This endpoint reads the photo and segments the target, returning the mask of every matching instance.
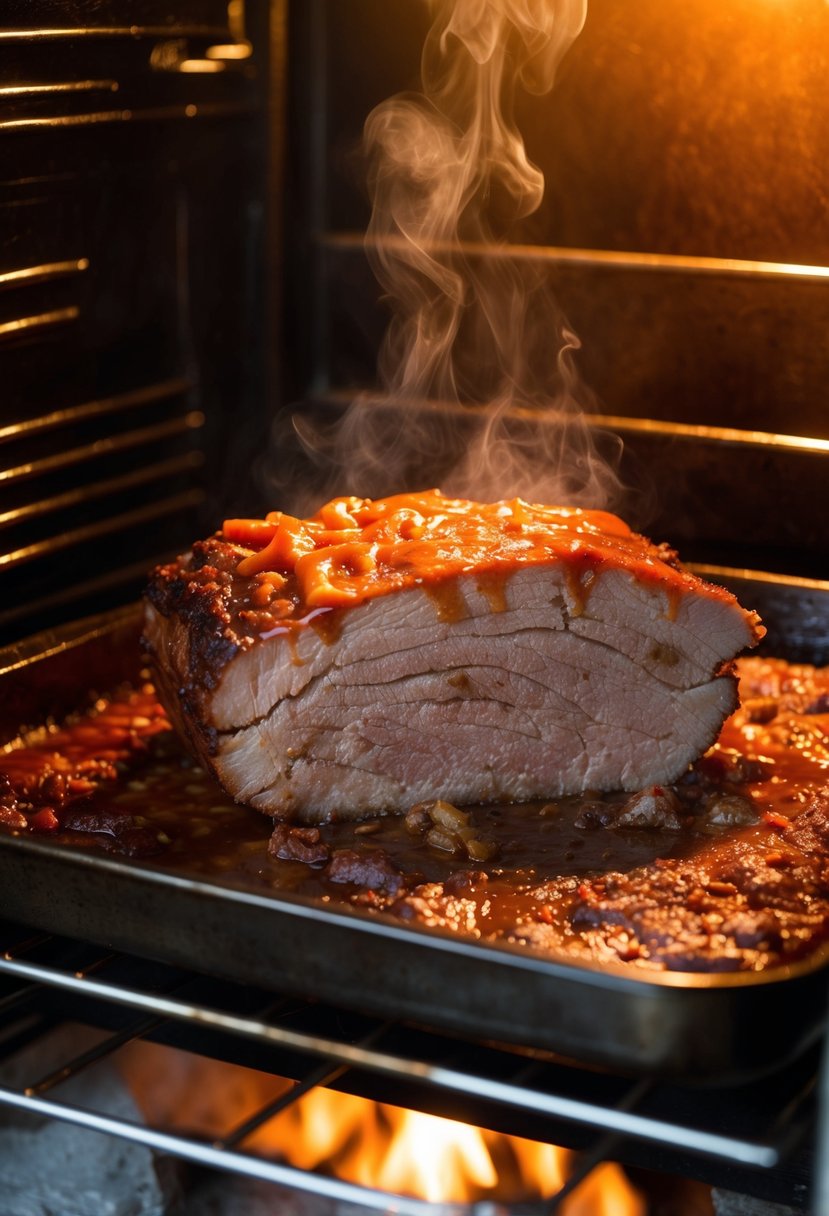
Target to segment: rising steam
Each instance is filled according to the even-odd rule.
[[[445,491],[480,499],[520,496],[531,500],[599,506],[613,505],[620,484],[607,461],[599,457],[583,413],[591,404],[576,375],[570,355],[579,345],[556,304],[541,260],[511,255],[506,239],[514,223],[538,209],[544,190],[543,174],[530,162],[511,112],[516,85],[541,94],[551,89],[558,64],[584,24],[587,0],[430,0],[435,16],[422,55],[422,92],[393,96],[368,115],[364,135],[372,210],[365,247],[392,314],[378,363],[384,397],[354,401],[337,431],[335,451],[303,422],[296,427],[307,449],[335,463],[335,492],[389,493],[410,482],[440,481]]]

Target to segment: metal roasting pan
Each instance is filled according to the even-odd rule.
[[[757,974],[635,973],[622,967],[560,961],[506,945],[487,944],[295,896],[247,891],[212,880],[191,879],[145,863],[120,860],[36,839],[1,835],[0,840],[0,915],[35,927],[262,987],[321,1000],[367,1013],[407,1019],[465,1035],[534,1048],[627,1072],[716,1082],[762,1074],[796,1056],[822,1033],[826,1014],[829,944],[798,964]],[[86,704],[90,689],[102,692],[139,671],[139,609],[131,607],[26,640],[0,653],[0,740],[14,737],[21,728]],[[718,572],[768,622],[768,652],[803,661],[829,662],[829,585],[746,573],[727,578]]]

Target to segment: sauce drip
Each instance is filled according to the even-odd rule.
[[[490,609],[494,613],[501,613],[506,611],[508,607],[507,592],[507,583],[508,575],[503,573],[482,573],[476,581],[477,591],[487,599]]]
[[[452,624],[464,619],[467,615],[467,607],[462,594],[456,582],[446,582],[426,585],[425,589],[435,606],[437,618],[442,622]]]

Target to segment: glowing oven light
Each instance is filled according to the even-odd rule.
[[[205,52],[205,57],[209,60],[241,60],[250,58],[252,51],[252,45],[246,41],[241,42],[224,44],[216,44],[208,47]]]
[[[217,73],[225,70],[225,64],[219,60],[206,58],[204,59],[185,59],[180,61],[177,66],[178,72],[194,74],[206,73]]]

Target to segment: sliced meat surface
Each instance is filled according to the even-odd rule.
[[[713,742],[737,698],[729,661],[760,635],[755,616],[742,610],[733,597],[662,561],[655,547],[636,537],[649,557],[648,567],[612,549],[586,565],[581,549],[552,551],[546,559],[419,578],[353,603],[308,603],[285,571],[275,615],[250,608],[252,579],[237,572],[246,552],[221,536],[194,548],[193,555],[156,573],[147,612],[146,638],[169,711],[233,798],[281,818],[309,822],[405,811],[414,803],[438,796],[458,804],[555,796],[589,790],[635,790],[674,779]]]

